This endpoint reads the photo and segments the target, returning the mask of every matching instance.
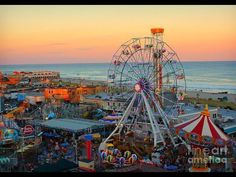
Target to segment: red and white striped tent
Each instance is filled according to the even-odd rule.
[[[213,122],[210,116],[207,105],[205,109],[202,113],[201,111],[201,114],[194,118],[174,126],[176,130],[177,134],[181,135],[181,132],[183,137],[188,138],[194,139],[200,142],[202,142],[218,144],[218,141],[220,141],[224,143],[228,141],[229,139],[225,134],[225,133],[218,128]],[[195,138],[192,137],[196,136],[195,137]]]

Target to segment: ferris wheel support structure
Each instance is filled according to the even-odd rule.
[[[107,137],[103,143],[106,143],[117,131],[118,129],[119,131],[120,134],[121,129],[122,131],[123,125],[122,123],[125,122],[125,118],[126,120],[129,115],[133,105],[136,98],[137,93],[134,93],[134,95],[130,103],[129,104],[129,105],[126,110],[119,122],[116,127],[111,134]]]
[[[153,57],[153,61],[155,69],[155,79],[156,85],[155,83],[156,89],[155,87],[155,92],[158,92],[162,94],[163,96],[162,82],[163,84],[162,77],[163,74],[161,60],[161,55],[157,55],[156,57]],[[152,28],[151,31],[152,34],[156,40],[163,41],[163,37],[164,29],[162,28]],[[157,45],[157,51],[160,51],[161,49],[161,45]],[[159,101],[161,105],[162,105],[164,101],[163,97],[160,102],[160,99]]]
[[[143,91],[141,91],[141,94],[144,100],[145,105],[147,110],[148,116],[149,119],[151,124],[152,130],[154,137],[154,147],[156,147],[157,143],[162,142],[163,142],[164,146],[165,144],[165,142],[161,132],[160,129],[159,125],[156,120],[154,116],[149,103],[145,96]],[[159,136],[159,142],[158,139],[158,134]]]

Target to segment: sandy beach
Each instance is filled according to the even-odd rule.
[[[221,98],[221,99],[225,97],[227,97],[228,101],[229,102],[236,103],[236,94],[224,93],[212,93],[208,92],[196,91],[187,91],[187,97],[194,98],[200,97],[198,98],[203,99],[207,99],[211,98],[213,100],[220,100],[217,98]]]
[[[188,90],[186,91],[187,97],[191,98],[195,98],[199,97],[201,99],[210,99],[215,100],[224,99],[222,98],[227,97],[228,102],[236,103],[236,94],[229,93],[225,93],[209,92],[204,92],[200,90],[199,91],[195,90],[196,91]],[[81,78],[77,77],[79,78],[61,78],[62,81],[67,82],[75,83],[83,85],[106,85],[107,83],[106,81],[96,80],[90,80]]]
[[[90,80],[81,78],[77,77],[79,78],[63,78],[59,79],[62,80],[64,82],[68,82],[84,85],[106,85],[107,83],[106,81],[96,80]]]

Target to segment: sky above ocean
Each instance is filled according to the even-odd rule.
[[[59,63],[100,63],[108,62],[120,45],[132,38],[148,36],[151,36],[150,28],[159,27],[164,28],[164,41],[172,47],[177,53],[182,61],[236,60],[236,19],[236,6],[230,5],[171,5],[121,5],[117,6],[111,5],[65,5],[0,5],[0,23],[1,27],[0,34],[0,64],[26,64]]]

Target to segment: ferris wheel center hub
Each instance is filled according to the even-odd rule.
[[[145,92],[149,92],[150,88],[151,90],[151,85],[149,81],[147,80],[149,79],[142,78],[138,80],[138,81],[134,86],[134,90],[139,93],[142,91],[140,90],[144,90]]]
[[[134,87],[134,90],[137,92],[141,92],[142,88],[140,84],[138,83],[136,83]]]

